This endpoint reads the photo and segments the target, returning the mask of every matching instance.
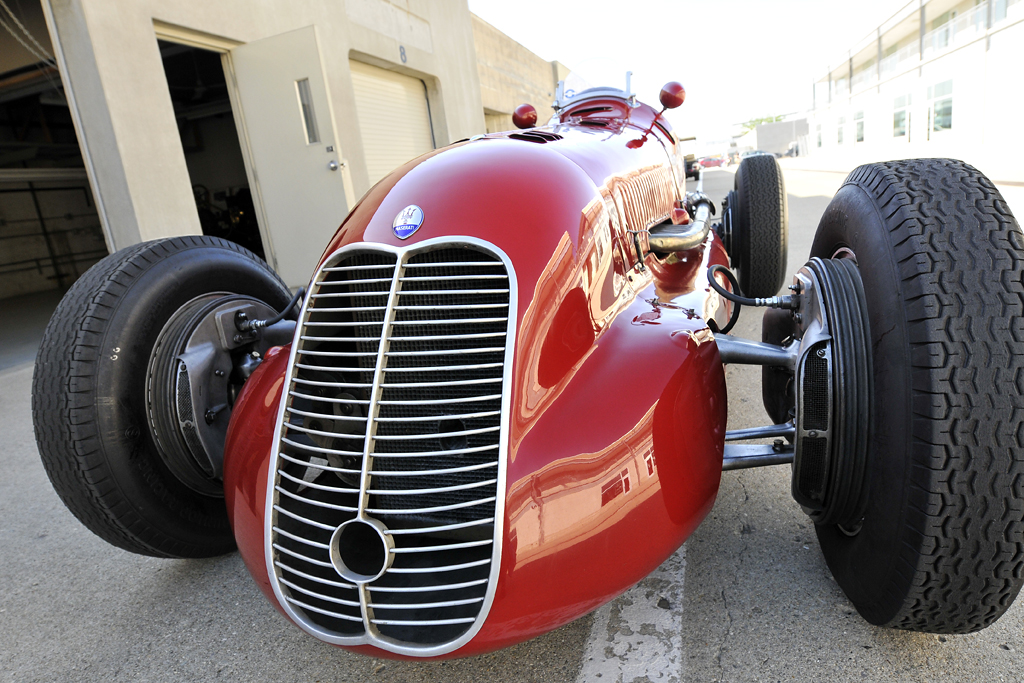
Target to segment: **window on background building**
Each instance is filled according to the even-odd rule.
[[[854,119],[856,127],[856,142],[864,142],[864,112],[860,111],[855,114]]]
[[[945,12],[932,21],[931,46],[935,49],[942,49],[949,46],[952,32],[952,21],[956,16],[956,11]]]
[[[972,22],[974,31],[985,31],[987,19],[987,0],[975,0],[973,9],[968,10],[968,19]]]
[[[817,146],[819,149],[822,145],[822,141],[821,124],[816,124],[816,130]]]
[[[845,117],[839,117],[837,123],[837,144],[842,145],[844,141],[844,135]]]
[[[992,0],[992,19],[993,23],[1006,19],[1009,8],[1016,5],[1024,0]]]
[[[992,3],[992,19],[993,23],[1000,21],[1006,18],[1007,0],[995,0]]]
[[[904,137],[908,142],[910,138],[910,107],[911,99],[910,95],[906,95],[895,98],[894,102],[893,125],[893,137]]]
[[[952,79],[928,87],[929,113],[929,140],[932,134],[950,130],[952,126],[952,112],[953,106],[952,99]]]

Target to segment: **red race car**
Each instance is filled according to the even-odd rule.
[[[698,160],[698,164],[703,168],[719,167],[725,165],[725,160],[721,157],[703,157]]]
[[[429,153],[400,167],[365,194],[327,245],[306,290],[294,295],[265,263],[238,245],[202,235],[141,243],[106,257],[73,285],[50,321],[34,372],[33,407],[38,447],[56,491],[84,525],[117,547],[157,557],[203,557],[238,550],[265,596],[294,624],[319,639],[377,657],[458,657],[509,646],[582,616],[638,582],[678,548],[713,506],[723,469],[791,464],[793,495],[810,517],[835,580],[870,623],[927,632],[965,633],[991,625],[1009,607],[1024,580],[1023,336],[1023,235],[992,182],[962,161],[927,159],[864,165],[850,175],[822,217],[807,263],[787,268],[787,203],[780,167],[771,155],[750,156],[737,168],[734,190],[718,204],[700,190],[686,193],[684,160],[662,111],[683,104],[683,87],[671,82],[662,92],[660,112],[625,91],[602,87],[558,99],[555,121],[539,128],[529,106],[516,111],[520,131],[482,136]],[[762,365],[764,403],[771,423],[757,429],[727,430],[725,363]],[[740,306],[765,307],[761,341],[730,337]]]

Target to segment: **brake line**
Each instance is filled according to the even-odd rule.
[[[285,307],[275,316],[266,320],[247,320],[242,316],[238,316],[236,323],[236,327],[242,332],[256,330],[276,324],[285,318],[305,293],[305,288],[301,286]]]
[[[796,309],[798,305],[797,296],[788,295],[765,298],[750,298],[742,296],[738,281],[731,270],[719,264],[715,264],[708,267],[707,277],[711,287],[724,298],[735,304],[733,311],[727,324],[720,333],[728,333],[733,327],[738,319],[741,306],[762,307],[790,309]],[[722,272],[730,283],[735,292],[730,292],[719,284],[715,278],[715,274]]]

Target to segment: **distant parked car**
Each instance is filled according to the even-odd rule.
[[[685,159],[685,177],[691,179],[697,179],[699,173],[700,167],[699,163],[692,155],[688,155]]]
[[[721,157],[704,157],[699,159],[697,163],[703,168],[719,167],[723,165],[726,161]]]

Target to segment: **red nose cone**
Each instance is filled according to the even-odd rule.
[[[532,105],[524,103],[518,106],[513,113],[512,119],[515,126],[520,129],[526,129],[536,126],[538,118],[537,111]]]
[[[683,86],[677,82],[669,82],[663,86],[659,98],[662,105],[668,109],[673,109],[679,107],[684,103],[686,94]]]

